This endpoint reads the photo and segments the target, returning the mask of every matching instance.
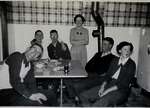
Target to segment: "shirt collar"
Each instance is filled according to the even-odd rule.
[[[129,58],[130,57],[123,59],[123,61],[120,57],[118,64],[118,65],[123,64],[121,65],[125,65]]]
[[[53,46],[56,47],[58,42],[58,40],[56,43],[52,43]]]
[[[112,53],[111,52],[111,51],[107,51],[109,52],[101,53],[103,54],[100,56],[104,57],[102,56],[106,56]]]

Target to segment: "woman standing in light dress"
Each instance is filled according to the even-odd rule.
[[[86,45],[88,45],[89,41],[89,33],[87,29],[82,26],[85,21],[84,17],[81,15],[79,14],[75,16],[74,21],[76,25],[76,27],[72,28],[70,32],[70,42],[72,46],[71,49],[71,56],[72,60],[79,60],[84,68],[87,61],[87,52]]]

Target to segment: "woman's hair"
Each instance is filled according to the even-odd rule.
[[[128,41],[124,41],[122,42],[121,42],[117,45],[116,50],[119,55],[122,54],[118,51],[120,50],[125,46],[130,46],[130,50],[132,53],[134,48],[132,44],[133,43],[126,42]]]
[[[81,18],[83,23],[86,21],[84,17],[80,14],[78,14],[74,17],[74,21],[76,24],[76,20],[79,16]]]

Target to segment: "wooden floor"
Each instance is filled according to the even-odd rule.
[[[150,107],[150,97],[142,94],[141,91],[141,89],[137,88],[132,88],[132,91],[129,97],[127,102],[123,105],[123,107]],[[72,100],[67,99],[67,97],[64,97],[64,99],[65,99],[63,103],[63,107],[76,107],[74,103],[75,102],[70,101]],[[121,107],[122,107],[122,106],[118,106]]]
[[[132,87],[130,97],[129,95],[128,101],[122,106],[125,107],[123,106],[130,107],[150,107],[150,93],[146,93],[140,92],[143,90],[139,88],[136,88]],[[73,100],[70,100],[67,96],[65,92],[65,90],[62,91],[64,91],[63,95],[64,93],[63,98],[63,107],[76,107],[75,102],[74,104]],[[60,101],[60,97],[59,99],[60,96],[58,96],[58,101]],[[60,94],[59,92],[58,94]]]
[[[128,99],[127,106],[130,107],[150,107],[150,96],[147,95],[142,93],[141,91],[142,90],[138,88],[138,89],[133,88],[132,91],[132,92],[129,98]]]

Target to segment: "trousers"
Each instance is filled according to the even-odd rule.
[[[99,86],[97,86],[93,88],[89,89],[86,91],[80,94],[80,96],[79,96],[81,101],[83,105],[83,106],[90,107],[88,106],[97,107],[112,107],[120,104],[124,102],[128,97],[128,93],[126,91],[126,93],[119,90],[117,90],[110,92],[102,97],[100,97],[98,96],[98,92],[100,88],[100,84]],[[108,88],[112,85],[114,85],[113,83],[115,82],[113,82],[109,85],[110,84],[106,85],[106,88]]]
[[[53,91],[49,90],[38,90],[38,92],[42,93],[47,97],[47,101],[43,101],[42,100],[43,104],[38,103],[40,102],[30,100],[21,95],[13,89],[2,89],[4,90],[0,90],[0,106],[58,106],[58,104],[55,94],[54,95]]]

